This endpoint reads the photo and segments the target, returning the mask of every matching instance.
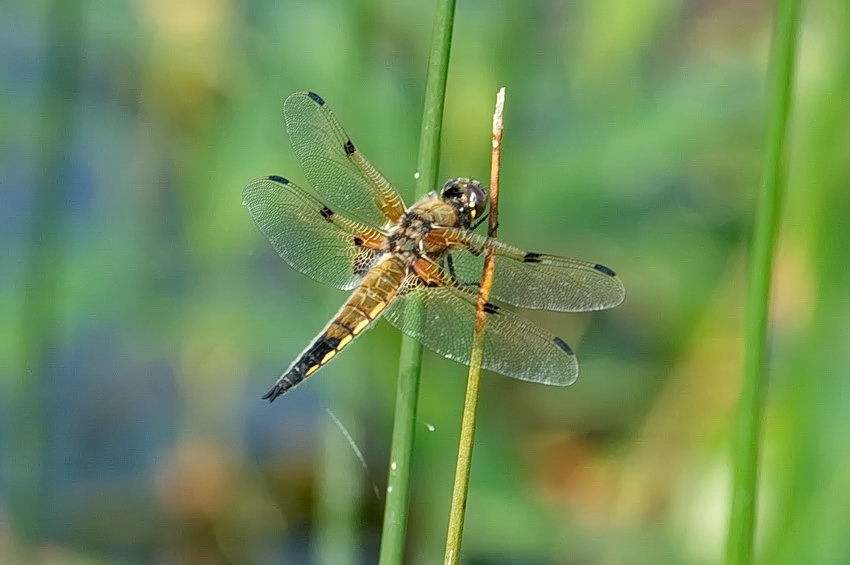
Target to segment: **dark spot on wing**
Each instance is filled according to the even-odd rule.
[[[267,177],[268,179],[269,180],[283,184],[287,184],[289,183],[288,179],[285,178],[280,176],[275,175],[271,175]]]
[[[326,206],[324,206],[321,210],[320,212],[323,217],[323,218],[328,219],[333,215],[333,212]]]
[[[498,305],[488,302],[487,301],[484,305],[483,309],[485,313],[492,314],[496,314],[499,312],[500,308]]]
[[[533,252],[527,252],[525,256],[523,257],[523,261],[527,263],[537,263],[541,262],[541,254]]]
[[[344,146],[344,150],[347,156],[351,156],[356,150],[354,145],[350,139],[345,142]]]
[[[570,355],[574,355],[573,351],[568,344],[558,337],[554,337],[553,341],[555,344],[557,346],[567,354]]]
[[[593,268],[598,271],[604,274],[609,276],[614,277],[616,276],[615,272],[609,268],[603,265],[597,264],[595,264]]]
[[[361,277],[365,276],[370,270],[376,256],[376,252],[375,251],[365,247],[360,247],[356,255],[352,264],[352,272]],[[362,238],[354,237],[355,245],[359,247],[363,242]]]
[[[358,236],[354,236],[353,241],[355,246],[362,246],[364,240]]]
[[[317,94],[313,92],[308,92],[307,95],[310,98],[319,105],[322,106],[325,104],[325,101]]]

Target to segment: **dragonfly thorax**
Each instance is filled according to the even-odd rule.
[[[423,255],[437,261],[446,252],[446,248],[429,243],[426,237],[433,227],[442,227],[469,228],[473,220],[481,216],[486,206],[485,194],[477,181],[464,178],[454,178],[446,183],[438,196],[432,193],[409,208],[397,225],[392,228],[388,240],[390,253],[395,253],[411,264]]]
[[[436,198],[430,197],[411,207],[404,215],[399,223],[391,229],[388,239],[388,251],[401,257],[406,263],[411,264],[422,255],[425,250],[424,242],[427,235],[433,225],[439,225],[439,219],[448,219],[455,221],[446,214],[454,216],[446,205]],[[438,205],[436,210],[434,204]]]

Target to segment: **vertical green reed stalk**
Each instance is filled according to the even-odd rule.
[[[418,401],[419,378],[421,369],[422,345],[415,339],[404,336],[401,349],[391,451],[379,563],[383,565],[399,564],[402,560],[407,523],[412,456]],[[448,66],[454,17],[455,0],[438,0],[426,79],[426,88],[417,167],[416,198],[421,198],[436,186],[439,167],[440,145]],[[422,310],[407,309],[406,315],[416,316],[421,320]]]
[[[761,432],[764,415],[766,388],[765,354],[772,267],[784,185],[786,181],[788,124],[791,107],[796,43],[801,0],[779,0],[768,81],[769,117],[766,152],[758,202],[750,259],[746,310],[744,372],[733,446],[733,485],[726,559],[727,565],[745,565],[752,562],[755,529]]]

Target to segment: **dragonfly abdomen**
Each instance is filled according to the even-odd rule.
[[[370,271],[333,319],[311,345],[306,349],[263,398],[271,402],[313,374],[332,359],[379,316],[395,297],[407,274],[408,267],[400,258],[388,256]]]

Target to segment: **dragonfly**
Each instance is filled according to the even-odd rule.
[[[521,380],[560,386],[572,385],[580,372],[575,354],[564,340],[496,303],[500,302],[522,308],[567,312],[594,311],[613,307],[624,301],[625,288],[613,270],[601,264],[528,251],[474,231],[486,215],[486,195],[479,181],[456,177],[408,208],[397,190],[356,147],[324,100],[313,92],[302,91],[291,94],[283,103],[284,123],[297,158],[316,195],[281,176],[266,176],[250,182],[243,190],[243,202],[258,227],[278,253],[292,268],[328,286],[352,292],[339,311],[262,398],[273,401],[319,370],[380,317],[435,352],[460,363],[469,365],[475,315],[485,250],[492,247],[496,257],[491,299],[484,307],[486,319],[482,368]]]

